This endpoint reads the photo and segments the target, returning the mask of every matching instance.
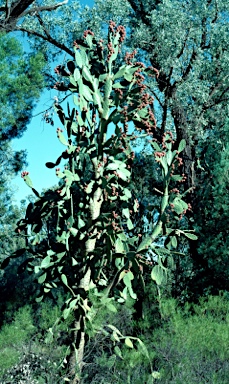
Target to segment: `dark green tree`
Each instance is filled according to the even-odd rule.
[[[1,86],[0,105],[0,113],[1,117],[0,124],[0,138],[1,142],[0,159],[0,182],[3,188],[5,183],[9,181],[9,178],[13,176],[21,170],[23,164],[25,164],[25,151],[21,151],[13,152],[10,143],[12,139],[20,138],[26,129],[32,117],[32,111],[44,85],[44,77],[42,73],[45,63],[42,54],[32,55],[34,54],[25,54],[21,45],[17,39],[8,35],[0,33],[0,82]],[[33,77],[35,79],[34,83],[30,82]]]

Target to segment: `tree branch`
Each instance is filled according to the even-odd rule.
[[[68,2],[68,0],[66,0],[62,2],[51,6],[47,6],[35,7],[29,9],[22,13],[20,17],[23,17],[29,14],[31,14],[43,11],[51,11],[56,9],[63,5],[67,4]]]
[[[61,43],[56,40],[49,35],[47,36],[45,36],[38,32],[31,30],[28,29],[21,26],[19,27],[14,28],[19,31],[24,32],[30,35],[34,35],[41,38],[42,39],[48,42],[53,45],[69,54],[70,56],[75,57],[73,51],[71,51],[68,47]]]
[[[52,5],[48,6],[33,7],[29,9],[28,8],[33,2],[34,4],[34,0],[22,0],[24,1],[17,0],[12,3],[11,6],[8,6],[8,2],[6,0],[6,6],[0,8],[0,12],[4,12],[5,13],[4,20],[0,25],[0,30],[2,30],[6,32],[10,32],[16,29],[17,22],[23,17],[29,14],[31,14],[43,11],[50,11],[54,10],[63,5],[68,3],[68,0],[64,0],[64,1],[57,4]],[[3,15],[1,15],[1,19],[3,20]]]

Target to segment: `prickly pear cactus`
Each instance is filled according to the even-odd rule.
[[[125,29],[110,22],[108,36],[108,42],[105,47],[102,40],[96,41],[91,31],[84,31],[84,41],[80,43],[74,42],[75,60],[68,61],[65,67],[61,66],[56,67],[55,71],[62,79],[54,86],[60,90],[70,90],[73,95],[73,103],[68,105],[66,113],[56,101],[54,107],[59,117],[60,125],[57,129],[57,137],[63,146],[63,151],[57,160],[46,164],[48,168],[56,168],[56,175],[59,179],[59,187],[55,190],[50,189],[40,196],[34,188],[27,172],[22,173],[22,177],[38,198],[36,202],[28,206],[25,218],[18,223],[17,231],[26,235],[28,250],[35,257],[29,260],[28,268],[34,271],[41,288],[41,293],[37,300],[42,300],[43,296],[62,284],[67,293],[63,316],[64,320],[73,312],[75,319],[74,331],[72,335],[74,347],[78,352],[77,362],[80,370],[83,359],[85,321],[91,309],[88,301],[88,290],[96,288],[102,300],[113,296],[115,286],[119,302],[124,302],[128,294],[136,300],[137,295],[133,287],[143,283],[143,266],[151,267],[153,279],[160,285],[166,276],[165,259],[171,257],[171,251],[176,248],[177,238],[183,232],[166,227],[171,213],[178,218],[189,208],[178,191],[169,185],[182,181],[183,176],[174,173],[181,162],[178,154],[185,148],[185,141],[181,142],[177,150],[173,149],[174,141],[171,133],[166,131],[160,143],[157,139],[158,135],[153,109],[153,100],[145,84],[145,77],[158,75],[153,67],[147,67],[141,62],[135,62],[134,54],[127,54],[123,65],[117,67],[116,63],[125,35]],[[161,168],[164,182],[161,193],[161,203],[153,231],[149,236],[143,238],[134,229],[134,217],[139,208],[131,187],[131,178],[134,155],[131,143],[136,139],[136,130],[139,137],[147,137],[152,145],[153,155]],[[167,250],[162,254],[162,248],[157,246],[157,241],[163,236],[167,238]],[[69,361],[69,377],[74,374],[75,365],[72,355]],[[129,122],[134,123],[135,133],[129,131]]]

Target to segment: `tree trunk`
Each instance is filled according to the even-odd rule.
[[[71,338],[73,341],[71,347],[71,351],[70,355],[68,359],[68,375],[71,384],[76,384],[80,383],[80,378],[83,366],[83,362],[85,343],[85,323],[86,317],[81,314],[77,313],[77,309],[74,314],[75,318],[72,325],[72,331]],[[91,277],[91,271],[92,270],[88,269],[84,277],[81,279],[79,287],[80,288],[87,292],[88,290]],[[83,302],[84,306],[87,306],[88,299],[86,297]]]
[[[83,360],[84,356],[85,342],[85,327],[86,315],[78,314],[76,308],[75,314],[75,318],[73,323],[71,340],[73,340],[71,348],[71,352],[68,361],[68,375],[71,384],[79,384],[83,366],[84,364]],[[102,201],[103,201],[102,190],[98,184],[98,187],[94,193],[93,197],[90,202],[89,207],[90,217],[93,223],[99,217],[101,209]],[[79,283],[78,288],[85,291],[85,298],[83,301],[83,306],[86,310],[88,303],[87,293],[89,289],[89,285],[91,280],[91,269],[87,265],[85,273]],[[93,257],[93,251],[95,250],[96,242],[96,236],[98,232],[96,224],[92,224],[92,226],[89,230],[89,232],[92,232],[93,236],[86,241],[85,246],[85,257]],[[99,174],[96,167],[95,171],[96,179],[99,180]]]

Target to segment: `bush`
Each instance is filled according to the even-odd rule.
[[[54,334],[51,340],[47,336],[52,334],[48,330],[51,328],[60,314],[60,307],[48,301],[43,303],[39,306],[39,310],[36,314],[32,312],[32,306],[26,306],[17,311],[14,319],[10,324],[6,324],[1,328],[0,335],[0,383],[3,384],[56,384],[61,380],[62,372],[61,364],[65,356],[66,348],[62,340],[67,332],[67,324],[59,323],[56,327]]]
[[[97,331],[88,328],[88,342],[85,354],[82,384],[151,384],[157,382],[161,384],[203,384],[207,383],[216,384],[227,384],[229,367],[229,334],[228,330],[229,322],[229,301],[225,295],[202,298],[198,304],[186,304],[182,309],[176,300],[170,299],[162,300],[160,304],[161,316],[160,323],[157,309],[158,304],[154,296],[150,296],[150,291],[143,305],[145,317],[142,321],[134,321],[135,312],[133,299],[128,301],[126,306],[113,302],[113,306],[97,308],[96,299],[91,296],[94,306],[96,319],[95,324]],[[63,375],[61,365],[66,353],[67,324],[61,323],[57,324],[53,335],[53,339],[48,341],[47,335],[51,335],[50,329],[60,313],[61,302],[54,306],[52,302],[46,302],[41,304],[35,316],[30,307],[26,306],[19,310],[10,324],[5,324],[0,331],[0,384],[55,384],[63,382]],[[114,339],[109,332],[103,332],[102,329],[107,330],[107,324],[113,324],[122,334],[139,337],[144,343],[146,350],[138,341],[133,339],[133,348],[129,348],[121,337],[119,342]],[[148,297],[152,298],[152,306],[149,305]]]
[[[33,321],[30,307],[25,306],[19,310],[16,314],[14,319],[11,324],[5,324],[2,328],[0,334],[0,375],[2,375],[5,370],[9,368],[13,365],[17,363],[20,357],[20,349],[23,344],[29,340],[34,331]]]
[[[135,331],[148,350],[149,360],[140,346],[136,341],[132,350],[123,343],[115,343],[102,334],[98,334],[90,341],[87,360],[84,369],[83,384],[122,384],[127,383],[132,384],[153,383],[157,382],[161,384],[203,384],[207,383],[216,384],[227,384],[229,368],[229,334],[228,330],[229,322],[229,302],[226,296],[211,296],[207,299],[201,299],[198,305],[187,304],[182,308],[178,306],[178,301],[171,299],[161,301],[161,321],[159,326],[158,315],[154,319],[156,304],[152,302],[152,306],[146,305],[148,309],[143,320],[135,324]],[[133,323],[133,309],[129,308],[125,314],[126,307],[120,307],[118,311],[113,317],[114,323],[123,334],[127,335],[128,326]],[[121,358],[115,352],[115,344],[120,347]],[[151,324],[148,322],[151,315]],[[107,315],[103,313],[105,320]],[[108,321],[112,322],[111,316]]]
[[[152,339],[152,347],[156,353],[156,358],[154,362],[157,370],[162,373],[160,383],[181,384],[181,383],[192,384],[196,383],[201,384],[207,383],[218,384],[228,384],[229,360],[229,334],[228,330],[229,322],[229,301],[223,296],[215,297],[211,296],[206,300],[202,299],[198,305],[186,305],[184,309],[178,308],[176,300],[167,300],[162,305],[162,312],[163,318],[162,327],[157,329],[154,333]]]

